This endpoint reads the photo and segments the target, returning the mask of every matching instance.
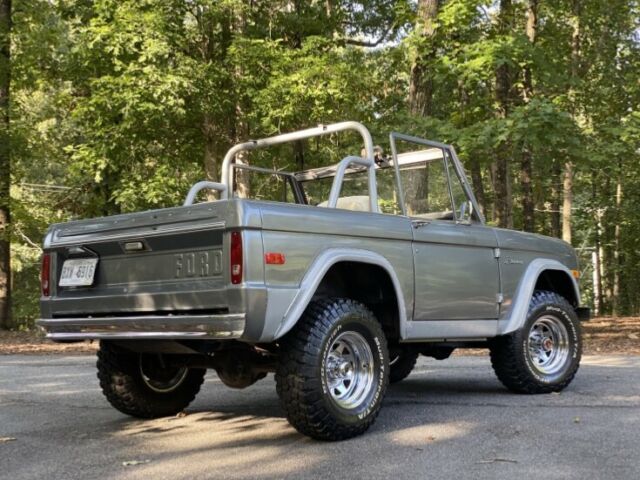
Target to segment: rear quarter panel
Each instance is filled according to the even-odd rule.
[[[298,288],[310,266],[321,253],[330,248],[346,248],[367,250],[383,256],[392,266],[397,276],[404,296],[407,318],[412,318],[413,300],[413,276],[412,235],[410,221],[404,217],[374,213],[322,208],[302,205],[291,205],[265,202],[261,205],[263,246],[265,253],[272,252],[284,253],[286,261],[284,265],[265,265],[265,284],[269,287],[291,289]]]

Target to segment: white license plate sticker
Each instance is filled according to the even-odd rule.
[[[94,276],[98,260],[97,258],[85,258],[83,259],[68,259],[63,263],[62,272],[60,277],[59,286],[88,286],[93,284]]]

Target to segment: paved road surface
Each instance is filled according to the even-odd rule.
[[[0,437],[14,437],[13,441],[0,440],[0,479],[90,479],[295,478],[330,478],[353,479],[388,478],[559,479],[640,479],[640,357],[602,356],[585,358],[578,376],[568,390],[558,395],[524,396],[507,393],[496,380],[486,357],[459,357],[440,362],[423,358],[408,380],[389,389],[382,412],[373,428],[362,437],[341,443],[318,443],[296,433],[282,417],[271,376],[246,390],[234,391],[224,387],[213,373],[209,374],[200,395],[184,417],[144,421],[129,419],[108,406],[98,389],[93,356],[0,356]],[[129,461],[144,462],[136,465],[124,466]]]

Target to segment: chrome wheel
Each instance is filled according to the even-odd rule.
[[[188,371],[188,367],[175,367],[167,366],[161,354],[154,355],[152,354],[140,354],[139,368],[142,379],[146,386],[155,392],[160,393],[168,393],[179,387],[183,382],[187,375]]]
[[[347,331],[339,335],[334,341],[325,360],[325,378],[332,400],[341,407],[345,409],[355,409],[365,402],[374,385],[374,364],[372,350],[363,336],[357,332]]]
[[[558,317],[547,315],[536,320],[529,331],[528,344],[529,359],[536,370],[545,375],[553,375],[558,373],[564,368],[567,363],[570,351],[568,330],[565,325]]]

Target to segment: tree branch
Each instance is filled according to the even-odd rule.
[[[347,44],[352,45],[369,48],[372,48],[377,46],[387,39],[388,35],[392,30],[391,26],[386,29],[383,33],[380,38],[375,41],[367,41],[350,38],[342,38],[341,40]]]

